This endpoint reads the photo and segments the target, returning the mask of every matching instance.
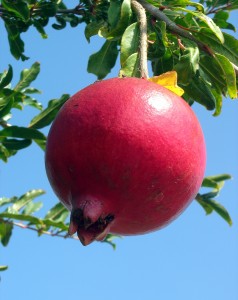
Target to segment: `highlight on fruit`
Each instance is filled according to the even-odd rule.
[[[94,83],[83,89],[70,98],[61,109],[53,123],[48,136],[45,160],[47,174],[51,185],[58,198],[71,212],[69,235],[76,233],[83,245],[87,245],[94,241],[102,241],[108,233],[124,235],[135,235],[148,233],[159,229],[167,225],[180,215],[195,197],[201,185],[205,171],[206,155],[204,136],[198,120],[190,106],[179,96],[159,84],[144,79],[134,78],[113,78]]]

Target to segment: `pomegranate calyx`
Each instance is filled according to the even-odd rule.
[[[94,223],[89,217],[85,217],[83,209],[76,209],[72,211],[71,216],[69,230],[69,235],[72,235],[77,232],[78,237],[82,244],[85,246],[96,240],[98,241],[102,241],[106,236],[109,231],[110,227],[110,223],[114,220],[114,216],[112,214],[108,214],[108,215],[104,217],[100,216]]]

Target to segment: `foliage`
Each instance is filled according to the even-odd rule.
[[[230,12],[238,9],[238,1],[210,0],[195,2],[184,0],[177,1],[165,0],[156,1],[150,0],[137,0],[145,8],[147,15],[148,52],[147,57],[154,77],[169,71],[176,71],[178,76],[178,85],[185,91],[183,98],[191,105],[196,101],[217,116],[221,113],[223,97],[228,97],[232,99],[237,97],[238,51],[238,41],[227,32],[235,31],[235,27],[228,21]],[[99,80],[106,77],[114,66],[119,56],[121,68],[118,76],[141,76],[140,61],[140,21],[137,16],[130,0],[81,0],[76,7],[68,8],[62,0],[0,0],[0,16],[7,30],[10,52],[15,58],[23,61],[28,59],[24,49],[23,33],[34,27],[43,39],[47,38],[47,26],[51,26],[56,30],[62,30],[68,25],[73,28],[85,24],[85,37],[89,43],[92,36],[99,35],[105,39],[103,46],[95,53],[88,58],[88,72],[95,74]],[[46,109],[32,96],[39,94],[39,90],[30,86],[40,72],[40,65],[37,61],[30,68],[22,71],[18,83],[12,88],[13,70],[11,65],[0,76],[0,159],[5,162],[19,151],[35,143],[43,150],[45,149],[46,137],[41,130],[51,124],[60,108],[69,97],[67,93],[59,98],[50,100]],[[67,238],[68,218],[68,212],[59,202],[43,217],[39,218],[34,214],[43,206],[40,202],[34,200],[45,192],[41,190],[32,190],[19,197],[0,198],[0,241],[4,247],[8,244],[14,226],[18,226],[36,231],[39,235],[46,234]],[[208,215],[214,210],[231,225],[232,221],[226,209],[214,199],[220,191],[224,183],[230,176],[225,174],[203,178],[202,190],[209,188],[209,192],[199,193],[196,199]],[[28,104],[39,111],[26,128],[10,123],[13,109],[23,110]],[[105,241],[114,246],[112,240],[113,236],[109,235]],[[7,269],[7,266],[0,266],[0,271]]]
[[[0,125],[3,129],[0,132],[0,158],[6,163],[9,157],[16,154],[18,150],[25,148],[31,145],[32,141],[39,145],[44,150],[45,148],[46,138],[44,134],[38,130],[50,124],[54,118],[59,109],[69,97],[67,94],[63,95],[58,99],[49,100],[47,108],[43,110],[42,105],[37,100],[32,97],[32,94],[40,93],[40,91],[30,86],[31,82],[35,80],[40,71],[40,64],[36,62],[28,69],[23,70],[20,75],[20,79],[14,88],[11,87],[11,81],[13,77],[13,70],[10,65],[8,70],[0,74]],[[11,114],[12,109],[16,109],[23,110],[25,105],[29,105],[41,111],[40,113],[32,119],[28,127],[21,127],[10,124]]]
[[[200,1],[200,3],[191,2],[187,0],[174,2],[175,1],[147,1],[148,19],[148,36],[149,42],[148,59],[151,63],[154,75],[159,75],[167,71],[176,70],[178,74],[179,84],[185,91],[184,98],[190,103],[196,101],[210,110],[215,110],[214,115],[220,115],[222,104],[222,96],[228,96],[235,99],[237,95],[236,89],[237,85],[236,80],[238,60],[238,42],[232,35],[222,32],[222,29],[235,31],[235,27],[228,21],[230,11],[237,9],[238,1]],[[115,0],[107,1],[80,1],[76,7],[68,9],[63,1],[16,1],[2,0],[0,9],[8,36],[11,53],[17,59],[25,60],[27,57],[24,52],[24,43],[21,37],[21,33],[25,32],[31,27],[35,27],[43,38],[47,37],[45,30],[51,19],[55,20],[52,27],[58,30],[64,29],[68,23],[73,28],[85,22],[85,36],[89,42],[92,36],[97,35],[105,37],[105,43],[100,50],[89,58],[88,67],[88,72],[94,73],[99,79],[104,78],[111,70],[115,64],[120,48],[121,75],[132,76],[138,76],[138,45],[139,29],[135,15],[131,8],[130,0],[119,1]],[[143,5],[144,1],[138,1]]]

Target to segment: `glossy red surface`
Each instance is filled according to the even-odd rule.
[[[166,225],[178,216],[194,198],[200,187],[204,175],[206,155],[204,137],[199,123],[194,113],[190,107],[183,99],[166,89],[145,79],[129,78],[114,78],[94,83],[80,91],[68,100],[58,114],[51,128],[48,138],[46,152],[46,167],[48,178],[58,198],[71,212],[79,209],[83,215],[80,219],[80,228],[75,220],[71,220],[70,234],[76,231],[84,245],[96,239],[102,240],[108,232],[126,235],[143,234],[160,228]],[[114,218],[100,230],[90,229],[90,225],[104,218],[109,215]]]

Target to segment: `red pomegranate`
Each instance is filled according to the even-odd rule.
[[[51,127],[47,141],[46,154],[46,171],[52,187],[59,199],[71,212],[69,234],[77,233],[82,244],[86,245],[95,240],[103,240],[109,232],[124,235],[144,234],[158,229],[166,225],[177,217],[195,197],[203,179],[206,158],[204,137],[199,123],[194,113],[188,104],[181,98],[163,87],[144,79],[132,78],[114,78],[95,83],[83,89],[70,98],[61,109]]]

